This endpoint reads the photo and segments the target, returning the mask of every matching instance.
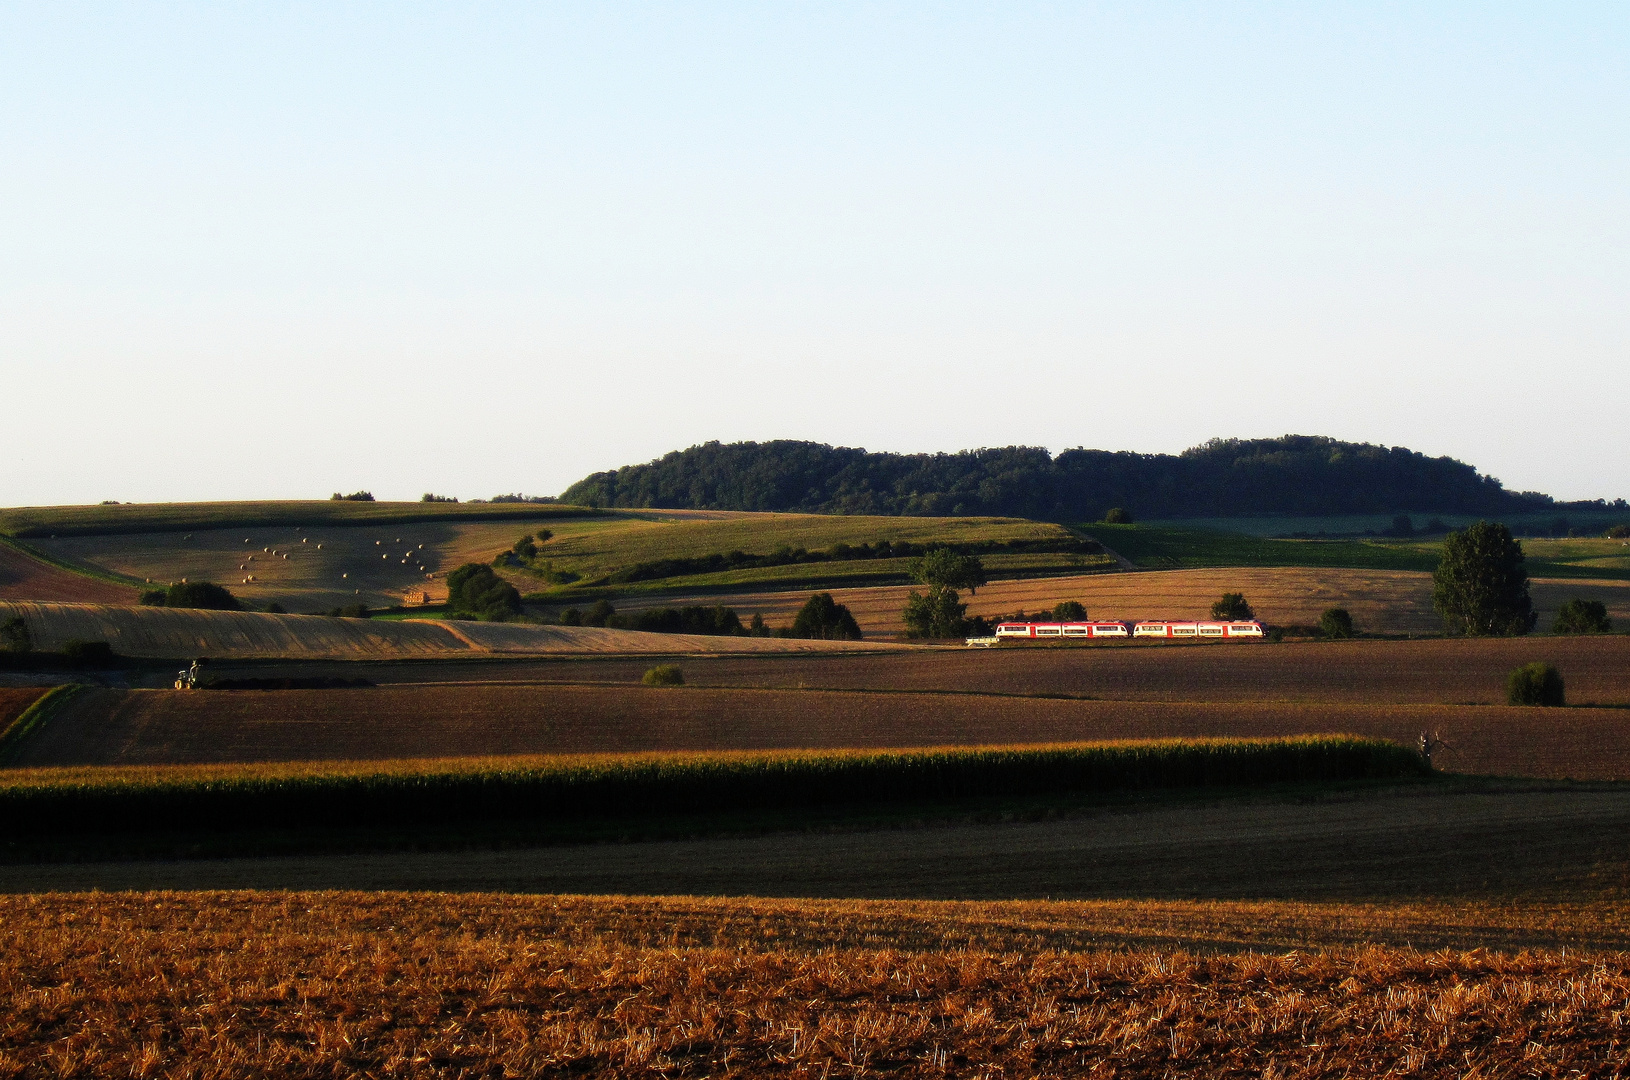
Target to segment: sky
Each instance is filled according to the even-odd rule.
[[[803,439],[906,453],[1007,445],[1173,452],[1212,438],[1320,434],[1458,457],[1516,489],[1569,499],[1630,496],[1630,199],[1630,5],[1611,3],[494,3],[90,3],[0,2],[0,505],[314,497],[366,488],[382,499],[557,493],[582,476],[709,440]]]

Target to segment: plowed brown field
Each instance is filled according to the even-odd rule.
[[[790,656],[716,656],[682,664],[691,685],[971,692],[1161,701],[1264,701],[1399,704],[1497,704],[1505,701],[1505,679],[1512,668],[1534,660],[1550,660],[1564,673],[1570,703],[1630,706],[1630,636],[1456,640],[1310,642],[1066,647],[1003,646],[992,650],[949,648]],[[432,681],[637,683],[650,660],[607,656],[579,659],[567,657],[503,663],[405,663],[365,667],[368,677],[381,683]],[[243,667],[243,675],[357,674],[358,665]]]
[[[29,766],[190,763],[689,750],[1011,744],[1177,736],[1262,736],[1336,732],[1375,735],[1411,745],[1422,730],[1438,731],[1452,748],[1439,757],[1440,766],[1463,772],[1599,779],[1630,778],[1630,710],[1328,704],[1108,702],[976,695],[626,687],[452,685],[340,690],[219,691],[203,692],[99,689],[83,693],[27,744],[15,764]]]
[[[71,572],[34,558],[4,543],[0,543],[0,600],[21,600],[111,604],[130,604],[137,600],[137,591],[133,588]]]
[[[7,726],[30,705],[45,693],[46,687],[0,687],[0,732],[4,731]]]
[[[599,928],[609,920],[592,907],[540,899],[295,894],[207,896],[62,896],[12,901],[0,909],[0,1069],[27,1076],[395,1076],[789,1077],[1112,1076],[1123,1078],[1617,1076],[1623,1053],[1623,1008],[1630,986],[1622,955],[1420,953],[1385,949],[1289,956],[962,950],[915,952],[864,944],[819,951],[750,935],[718,947],[630,944]],[[564,941],[551,928],[576,934],[584,923],[600,932]],[[956,912],[940,918],[954,938]]]
[[[1247,568],[1118,573],[991,582],[972,596],[962,594],[971,615],[997,616],[1023,610],[1036,613],[1067,599],[1082,602],[1092,617],[1121,620],[1208,617],[1211,604],[1225,591],[1243,592],[1259,617],[1272,624],[1316,624],[1322,611],[1333,606],[1347,607],[1360,630],[1376,633],[1437,633],[1443,628],[1431,605],[1431,575],[1417,572],[1302,568]],[[740,592],[686,596],[632,598],[618,603],[619,610],[718,603],[735,608],[744,620],[759,612],[773,625],[788,624],[811,593],[805,590],[792,593]],[[1630,625],[1630,581],[1534,580],[1531,591],[1546,630],[1563,601],[1577,597],[1601,599],[1622,628]],[[905,632],[901,617],[910,586],[883,586],[830,590],[835,600],[849,607],[867,636],[890,636]]]

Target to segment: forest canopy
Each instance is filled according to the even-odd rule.
[[[1290,435],[1270,440],[1215,439],[1177,455],[1071,449],[1052,456],[1043,448],[1017,446],[932,454],[894,454],[801,441],[706,443],[642,464],[593,474],[563,492],[562,502],[610,508],[667,508],[931,516],[995,515],[1054,520],[1097,520],[1112,508],[1124,508],[1140,518],[1282,515],[1390,514],[1412,512],[1487,514],[1542,511],[1555,505],[1548,495],[1507,492],[1499,481],[1456,459],[1428,456],[1405,448],[1345,442],[1326,437]]]

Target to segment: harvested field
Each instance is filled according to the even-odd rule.
[[[45,693],[47,688],[43,687],[0,687],[0,732],[4,731],[9,724],[35,701]]]
[[[1577,779],[1630,779],[1630,710],[1345,704],[1112,702],[972,695],[684,688],[482,685],[429,685],[362,689],[249,691],[85,690],[22,748],[16,766],[128,765],[388,759],[496,755],[1000,745],[1176,737],[1263,737],[1321,733],[1367,734],[1411,745],[1421,730],[1438,731],[1450,745],[1436,763],[1456,772]]]
[[[116,654],[127,657],[176,658],[394,659],[566,653],[698,654],[736,652],[787,653],[903,648],[887,644],[658,634],[597,628],[420,620],[394,621],[148,607],[127,608],[76,604],[0,603],[0,619],[20,614],[27,621],[36,649],[51,650],[72,639],[108,641]]]
[[[1195,793],[1114,802],[1041,819],[1005,821],[973,815],[925,824],[898,817],[843,830],[826,827],[768,833],[523,848],[425,851],[421,845],[368,853],[0,865],[0,891],[254,888],[482,891],[589,894],[932,899],[1134,899],[1388,903],[1455,898],[1481,905],[1610,904],[1622,919],[1630,889],[1630,855],[1622,840],[1630,824],[1630,790],[1509,785],[1474,788],[1428,783],[1327,795]],[[1470,911],[1460,933],[1476,935]]]
[[[627,944],[610,934],[568,943],[548,933],[562,921],[553,902],[487,898],[157,894],[47,897],[6,903],[0,938],[0,1068],[29,1075],[774,1076],[1114,1075],[1123,1077],[1609,1075],[1622,1054],[1622,1015],[1630,980],[1620,956],[1419,952],[1383,949],[1290,956],[969,950],[921,952],[862,946],[822,952],[751,940],[732,947]]]
[[[76,603],[127,604],[136,602],[137,594],[134,588],[72,572],[34,558],[7,543],[0,543],[0,600],[50,601]]]
[[[1332,606],[1347,607],[1360,631],[1375,633],[1438,633],[1443,627],[1431,604],[1431,575],[1407,571],[1288,568],[1247,568],[1161,571],[1054,577],[992,582],[973,596],[964,595],[970,615],[999,616],[1022,609],[1031,613],[1046,610],[1063,600],[1079,600],[1093,617],[1121,619],[1209,617],[1210,605],[1225,591],[1242,591],[1261,619],[1273,625],[1316,625],[1321,612]],[[773,625],[789,624],[811,590],[782,593],[744,592],[628,598],[618,602],[619,609],[718,603],[737,609],[744,621],[756,611]],[[1531,591],[1541,616],[1540,629],[1548,629],[1563,601],[1576,597],[1601,599],[1621,627],[1630,627],[1630,580],[1534,580]],[[909,585],[830,590],[835,600],[850,607],[865,634],[874,638],[904,633],[902,616]]]
[[[1110,700],[1410,704],[1503,704],[1506,676],[1515,667],[1536,660],[1554,661],[1565,675],[1570,703],[1630,706],[1630,636],[1598,637],[1258,643],[1068,647],[1006,645],[991,650],[956,648],[881,650],[869,654],[723,655],[683,665],[687,682],[694,686],[734,686],[785,689],[855,689],[1069,696]],[[650,661],[606,655],[588,658],[559,657],[533,661],[428,663],[222,666],[221,671],[279,677],[303,674],[364,675],[379,683],[464,681],[636,684]]]

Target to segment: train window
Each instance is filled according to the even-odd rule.
[[[1055,627],[1038,627],[1035,633],[1039,636],[1058,636],[1060,633],[1060,629]]]
[[[1088,628],[1082,627],[1066,627],[1063,632],[1066,636],[1086,636],[1089,632]]]

